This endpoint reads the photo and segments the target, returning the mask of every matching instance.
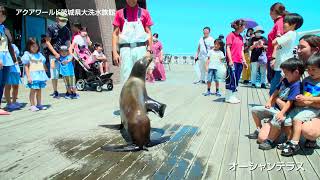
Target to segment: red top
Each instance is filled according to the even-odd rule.
[[[274,26],[271,31],[268,35],[268,41],[267,56],[269,61],[272,57],[272,54],[274,49],[274,45],[273,47],[272,42],[277,36],[280,36],[284,34],[283,29],[283,23],[284,25],[283,19],[284,21],[284,16],[282,16],[278,18],[274,21]]]
[[[126,9],[127,15],[127,19],[129,22],[138,21],[138,5],[137,5],[134,7],[133,8],[127,5]],[[116,11],[115,17],[113,22],[113,26],[120,27],[120,31],[122,31],[125,20],[124,17],[123,9],[119,9],[121,10]],[[145,9],[141,8],[141,15],[140,19],[145,29],[148,26],[152,26],[153,24],[149,12]]]
[[[230,46],[231,54],[233,62],[238,63],[242,63],[243,57],[242,58],[242,53],[244,45],[243,38],[241,35],[234,32],[232,32],[227,36],[226,41],[226,45],[229,46]]]

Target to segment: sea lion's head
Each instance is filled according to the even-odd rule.
[[[152,56],[146,56],[136,62],[133,67],[131,73],[130,77],[131,76],[137,77],[145,79],[147,69],[151,62],[152,62],[153,58]]]

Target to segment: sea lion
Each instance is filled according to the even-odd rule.
[[[165,111],[166,105],[158,102],[148,96],[145,85],[146,71],[149,65],[153,61],[152,57],[146,56],[135,63],[133,67],[130,75],[128,79],[123,86],[121,92],[119,101],[120,105],[121,128],[124,128],[131,142],[133,150],[141,150],[145,147],[154,145],[150,140],[150,120],[146,113],[151,112],[158,114],[162,118]]]

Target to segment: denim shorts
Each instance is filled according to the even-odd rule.
[[[49,57],[50,63],[50,65],[52,61],[55,61],[55,68],[53,69],[52,70],[50,66],[50,69],[51,79],[59,79],[60,69],[60,65],[59,63],[54,56],[50,55]]]
[[[274,107],[272,107],[269,109],[265,108],[265,106],[256,106],[252,108],[251,107],[251,112],[253,113],[261,120],[267,119],[267,122],[269,122],[275,127],[280,129],[282,125],[283,126],[292,126],[292,118],[288,117],[286,117],[284,121],[280,122],[276,119],[276,115],[280,112],[280,110]]]
[[[217,70],[218,69],[210,69],[208,70],[207,81],[209,82],[213,82],[213,81],[217,82],[218,81]]]

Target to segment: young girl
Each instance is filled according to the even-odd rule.
[[[24,65],[25,71],[25,76],[24,78],[26,82],[26,87],[31,89],[30,90],[30,95],[29,97],[31,105],[30,110],[33,112],[41,110],[45,110],[48,108],[41,104],[41,89],[45,88],[46,86],[46,82],[48,79],[45,69],[46,68],[45,64],[46,60],[44,56],[39,52],[40,50],[39,46],[35,40],[31,38],[32,39],[29,39],[26,46],[27,50],[21,58]]]
[[[103,53],[103,48],[101,44],[99,43],[95,43],[94,48],[95,50],[92,55],[94,60],[95,61],[99,62],[99,67],[101,76],[108,74],[109,68],[106,56]]]
[[[20,74],[21,76],[20,68],[18,62],[14,64],[16,65],[11,66],[7,81],[7,85],[5,87],[5,96],[7,104],[6,108],[11,111],[13,110],[20,109],[22,105],[15,100],[17,100],[19,85],[21,83]],[[12,44],[13,49],[14,49],[16,59],[18,57],[19,57],[20,52],[18,48],[15,44]],[[12,90],[12,96],[11,95],[11,88]],[[11,96],[12,98],[12,100],[11,101]]]
[[[5,27],[2,23],[6,20],[6,16],[7,14],[5,8],[2,6],[0,6],[0,107],[4,88],[7,82],[8,74],[9,76],[10,67],[13,66],[16,61],[10,40],[12,39],[10,33]],[[0,115],[8,115],[11,114],[4,110],[0,109]]]
[[[227,37],[226,47],[227,51],[228,69],[227,77],[226,82],[226,93],[225,102],[231,103],[233,104],[240,103],[240,100],[235,96],[235,92],[236,92],[243,68],[243,66],[248,69],[248,66],[245,60],[244,53],[244,45],[243,38],[240,34],[244,31],[246,25],[244,20],[235,20],[231,25],[231,26],[236,31],[231,32]]]

